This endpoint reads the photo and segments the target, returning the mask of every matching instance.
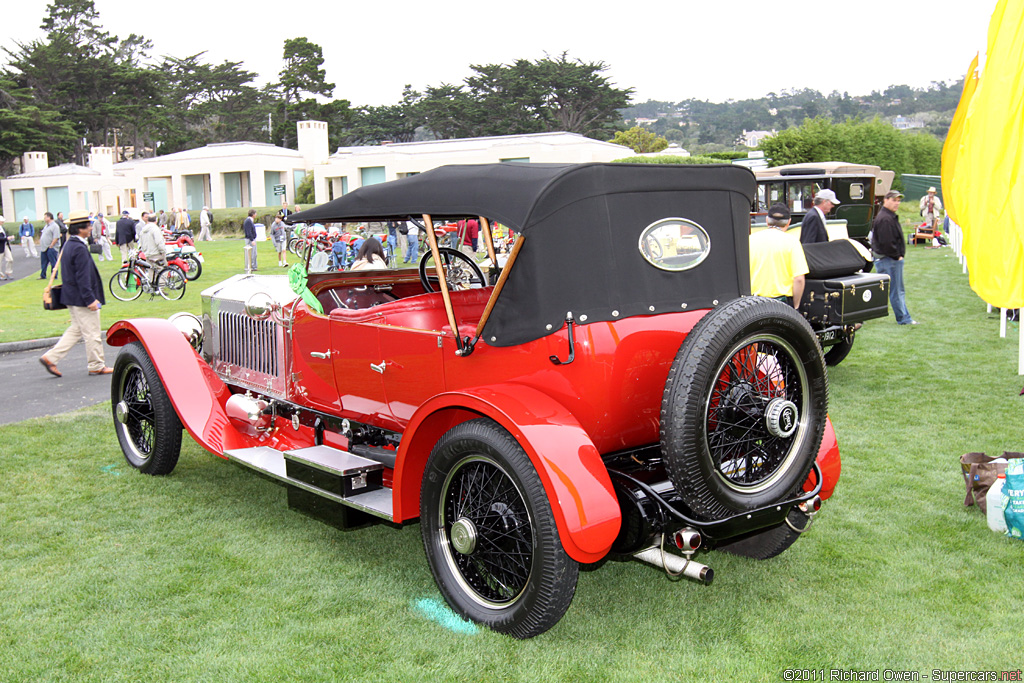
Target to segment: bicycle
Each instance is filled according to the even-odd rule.
[[[131,301],[137,299],[144,291],[152,296],[159,295],[168,300],[179,300],[185,295],[187,280],[181,269],[175,266],[164,266],[155,271],[155,277],[149,276],[155,268],[133,254],[126,265],[112,275],[109,281],[109,288],[113,296],[121,301]]]

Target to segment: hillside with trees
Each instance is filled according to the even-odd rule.
[[[821,118],[837,123],[852,119],[871,120],[876,117],[891,122],[897,117],[904,117],[910,125],[921,126],[909,129],[931,134],[940,140],[944,139],[962,91],[963,79],[955,82],[933,82],[926,88],[915,89],[905,85],[891,85],[883,90],[857,96],[836,92],[825,95],[815,90],[804,89],[770,93],[761,98],[717,103],[691,99],[677,102],[651,101],[635,104],[621,111],[624,121],[631,126],[638,119],[656,121],[643,124],[646,129],[693,152],[721,151],[734,148],[743,131],[780,131],[802,125],[805,119]]]

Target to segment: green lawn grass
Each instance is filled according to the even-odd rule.
[[[204,452],[186,436],[178,469],[162,479],[139,475],[124,462],[113,433],[109,403],[75,413],[0,427],[0,681],[422,681],[781,681],[786,668],[918,671],[1018,669],[1024,596],[1018,587],[1023,545],[990,532],[977,508],[965,509],[958,457],[965,451],[1022,450],[1016,323],[1006,339],[998,338],[998,320],[971,291],[950,249],[909,248],[905,272],[909,309],[920,326],[897,326],[892,317],[865,324],[848,359],[830,371],[830,410],[843,454],[843,478],[810,532],[779,558],[761,562],[710,552],[699,557],[717,571],[713,586],[670,581],[657,568],[612,559],[582,572],[574,603],[558,626],[526,643],[449,623],[423,555],[417,524],[340,532],[288,509],[283,489]],[[201,246],[240,264],[241,242]],[[129,315],[164,315],[180,307],[136,303]],[[197,311],[197,287],[187,299]]]
[[[139,317],[166,317],[178,311],[187,311],[201,315],[201,291],[230,276],[244,271],[243,256],[244,241],[239,238],[220,238],[210,242],[197,242],[196,246],[205,260],[200,278],[187,284],[185,296],[179,301],[170,301],[144,294],[134,301],[128,302],[117,301],[109,291],[109,279],[120,267],[120,256],[116,247],[112,248],[115,261],[96,261],[105,289],[106,303],[101,312],[101,322],[104,329],[120,319]],[[0,342],[60,336],[70,323],[70,317],[66,311],[47,311],[42,308],[42,291],[45,284],[34,271],[30,276],[4,286],[0,300]],[[285,269],[277,267],[277,256],[270,241],[258,242],[260,272],[285,273]],[[289,253],[289,263],[294,262],[296,257]],[[22,257],[19,247],[16,258]]]

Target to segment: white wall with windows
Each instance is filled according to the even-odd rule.
[[[341,148],[324,162],[313,167],[315,197],[318,204],[342,195],[359,187],[397,179],[449,164],[514,163],[573,163],[606,162],[635,155],[630,148],[588,138],[574,133],[555,132],[547,133],[456,139]]]
[[[298,122],[299,151],[253,142],[220,143],[157,157],[113,164],[113,148],[92,148],[88,167],[71,164],[49,167],[46,152],[30,152],[23,156],[24,173],[0,180],[3,215],[10,221],[25,216],[37,221],[45,211],[85,210],[118,215],[123,208],[134,207],[156,210],[182,207],[195,212],[205,205],[214,208],[280,205],[284,201],[295,204],[295,190],[309,172],[314,173],[314,189],[317,204],[339,197],[359,187],[402,178],[447,164],[512,163],[570,163],[605,162],[634,155],[629,148],[570,133],[549,133],[443,140],[341,148],[329,156],[327,123],[308,121]],[[273,188],[284,184],[285,195],[276,195]],[[153,200],[144,202],[145,193],[152,193]]]

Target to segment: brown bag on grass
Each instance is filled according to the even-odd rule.
[[[977,505],[983,514],[987,512],[986,500],[987,492],[998,476],[1005,472],[1006,463],[998,463],[994,462],[997,458],[987,456],[983,453],[971,452],[961,456],[960,461],[966,489],[965,506]],[[1010,452],[1004,452],[1001,457],[1007,460],[1024,457],[1024,453]]]

